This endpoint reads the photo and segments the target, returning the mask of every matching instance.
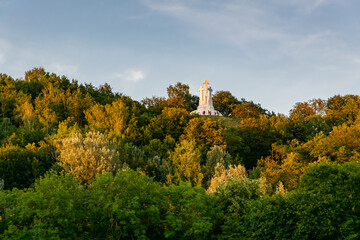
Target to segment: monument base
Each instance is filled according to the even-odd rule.
[[[221,116],[223,115],[220,112],[216,110],[212,107],[211,107],[204,105],[199,105],[197,109],[197,110],[191,112],[190,114],[208,115]]]

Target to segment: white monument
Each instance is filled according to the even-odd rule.
[[[208,115],[212,115],[221,116],[221,113],[215,110],[213,106],[212,97],[212,88],[208,86],[209,84],[210,83],[206,80],[202,83],[205,85],[205,89],[202,85],[199,90],[200,94],[199,105],[197,109],[197,110],[191,112],[191,114]]]

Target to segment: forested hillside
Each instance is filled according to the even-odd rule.
[[[295,103],[288,116],[274,113],[249,100],[238,98],[230,91],[217,91],[213,98],[214,107],[222,113],[224,117],[189,115],[197,107],[198,97],[190,94],[188,84],[176,83],[167,88],[168,97],[146,97],[140,102],[120,93],[114,93],[108,83],[97,87],[46,72],[43,68],[35,68],[25,73],[24,79],[15,79],[5,74],[0,75],[0,239],[360,239],[360,95],[334,96],[328,99],[312,99],[307,102]]]

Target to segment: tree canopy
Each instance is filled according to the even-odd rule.
[[[213,97],[214,106],[224,116],[202,116],[189,114],[197,106],[199,98],[191,94],[189,85],[178,82],[167,87],[167,97],[151,96],[138,101],[119,93],[115,93],[107,82],[97,87],[48,72],[43,68],[35,68],[26,72],[23,79],[15,79],[5,74],[0,74],[0,239],[7,239],[359,239],[359,190],[357,185],[360,179],[360,95],[336,95],[327,99],[314,99],[294,104],[288,115],[274,113],[262,108],[260,104],[237,97],[229,91],[219,90]]]

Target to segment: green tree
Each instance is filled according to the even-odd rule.
[[[178,141],[180,136],[183,134],[184,130],[192,116],[190,116],[189,112],[182,108],[167,108],[167,107],[163,109],[161,114],[156,116],[157,117],[152,118],[148,126],[146,125],[145,136],[150,142],[150,139],[155,139],[164,140],[168,135]]]
[[[90,225],[92,229],[92,237],[95,239],[103,238],[105,236],[110,239],[163,239],[164,229],[163,221],[167,208],[166,204],[167,200],[161,192],[160,186],[148,177],[131,170],[119,171],[114,177],[111,173],[106,173],[98,176],[94,182],[89,187],[90,199],[95,203],[91,213],[91,220]]]
[[[204,178],[204,182],[208,185],[210,180],[213,176],[215,173],[215,167],[219,164],[220,164],[226,168],[228,168],[232,160],[232,159],[229,153],[228,153],[222,148],[218,146],[214,146],[207,152],[206,159],[206,163],[203,167]]]
[[[4,145],[5,141],[4,140],[11,135],[16,131],[16,127],[13,125],[12,124],[9,118],[1,118],[0,123],[0,144],[3,145]]]
[[[30,188],[25,191],[20,191],[15,189],[10,192],[0,192],[0,239],[66,239],[93,238],[88,235],[89,231],[88,218],[88,212],[85,207],[88,201],[83,188],[70,176],[61,176],[51,173],[40,179],[40,182],[35,183],[34,188]]]
[[[256,166],[257,160],[263,157],[268,156],[271,152],[271,146],[279,139],[279,135],[276,129],[272,124],[269,117],[263,115],[258,118],[252,118],[242,119],[240,127],[233,128],[227,131],[225,135],[226,139],[226,143],[228,147],[229,153],[233,156],[240,158],[242,162],[246,169],[251,169]]]
[[[158,97],[154,96],[151,98],[145,98],[141,101],[142,103],[146,108],[146,109],[152,113],[152,115],[157,115],[161,114],[162,110],[166,107],[166,99],[162,97]]]
[[[215,228],[221,216],[221,212],[216,203],[214,196],[208,195],[206,194],[204,189],[199,187],[192,187],[190,183],[181,183],[178,185],[171,185],[162,189],[163,194],[168,198],[168,210],[164,221],[165,229],[164,235],[168,239],[180,240],[183,239],[210,239],[215,238],[216,233]]]
[[[53,161],[50,156],[49,149],[43,143],[40,147],[36,147],[35,144],[29,144],[24,148],[16,146],[10,144],[0,147],[0,176],[5,182],[5,189],[11,189],[15,187],[20,189],[29,187],[35,180],[41,176],[53,165]]]
[[[241,221],[237,222],[232,231],[241,239],[359,239],[359,221],[358,217],[360,207],[359,203],[360,193],[358,183],[360,176],[360,167],[358,163],[346,163],[333,165],[323,164],[314,165],[302,178],[298,188],[288,193],[284,196],[277,194],[271,197],[264,197],[251,203]]]
[[[242,221],[245,214],[246,216],[249,205],[253,202],[259,200],[261,195],[259,185],[259,180],[253,180],[246,178],[241,179],[239,178],[230,178],[227,182],[220,185],[214,193],[217,199],[217,203],[221,208],[224,214],[222,221],[222,227],[221,225],[222,233],[219,239],[247,239],[241,235],[242,227]]]

